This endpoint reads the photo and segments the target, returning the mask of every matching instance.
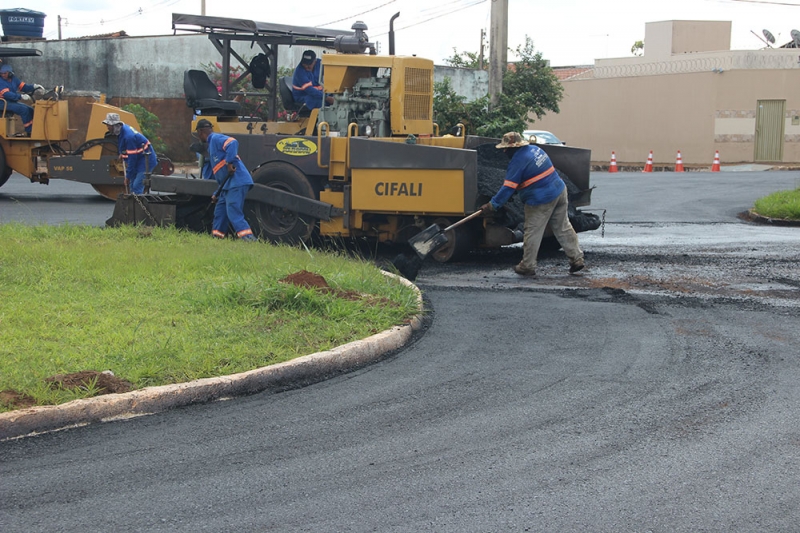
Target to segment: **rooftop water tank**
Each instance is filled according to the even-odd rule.
[[[43,34],[45,13],[22,8],[0,10],[0,22],[2,25],[3,32],[6,37],[15,37],[42,38]]]

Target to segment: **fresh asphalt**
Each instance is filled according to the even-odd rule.
[[[592,287],[592,262],[582,288],[561,288],[548,280],[566,278],[563,257],[542,261],[543,281],[521,280],[486,263],[470,273],[469,264],[456,266],[464,279],[454,283],[443,269],[424,269],[418,281],[428,304],[427,329],[405,348],[370,366],[308,387],[190,406],[162,413],[0,442],[0,525],[11,531],[793,531],[800,519],[796,466],[800,459],[800,378],[797,292],[785,291],[795,305],[776,305],[742,295],[721,298]],[[734,216],[768,188],[786,188],[796,176],[765,172],[736,176],[647,176],[647,183],[633,176],[597,175],[595,184],[627,193],[627,203],[597,194],[597,206],[609,208],[606,235],[620,239],[664,223],[672,232],[661,240],[665,249],[693,255],[714,248],[705,268],[745,254],[747,246],[771,246],[764,257],[797,256],[797,247],[786,250],[791,234],[780,233],[766,244],[741,242],[721,253],[719,242],[695,244],[691,234],[675,242],[676,227],[695,226],[698,238],[730,226],[751,229]],[[588,257],[603,262],[609,248],[596,235],[582,239]],[[655,229],[637,253],[643,257],[660,249]],[[781,269],[780,277],[789,288],[799,280]],[[716,195],[706,182],[713,179],[728,192]],[[704,195],[715,197],[713,207],[697,199]],[[632,257],[637,245],[623,242]]]

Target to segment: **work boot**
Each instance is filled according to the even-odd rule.
[[[513,267],[515,273],[522,276],[535,277],[536,273],[534,269],[529,269],[525,267],[521,262]]]
[[[576,273],[580,271],[585,267],[585,263],[582,261],[578,263],[571,263],[569,269],[569,273],[572,274]]]
[[[250,234],[249,234],[241,237],[241,240],[246,241],[254,242],[258,240],[257,239],[254,235]]]

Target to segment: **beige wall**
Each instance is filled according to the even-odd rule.
[[[651,149],[656,164],[674,165],[677,151],[681,151],[684,164],[707,166],[712,163],[715,150],[719,150],[722,163],[753,162],[756,108],[758,99],[786,99],[786,106],[783,162],[800,164],[800,124],[792,124],[792,118],[800,115],[800,64],[798,68],[777,70],[725,70],[721,73],[708,71],[688,73],[592,79],[566,80],[564,98],[560,104],[561,114],[549,114],[533,124],[532,128],[550,130],[569,144],[592,149],[592,161],[609,163],[611,152],[615,151],[618,162],[643,166]]]

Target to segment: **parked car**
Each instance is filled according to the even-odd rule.
[[[567,144],[561,140],[549,131],[541,130],[526,130],[522,132],[523,139],[540,144],[565,145]],[[533,136],[535,139],[531,140]]]

